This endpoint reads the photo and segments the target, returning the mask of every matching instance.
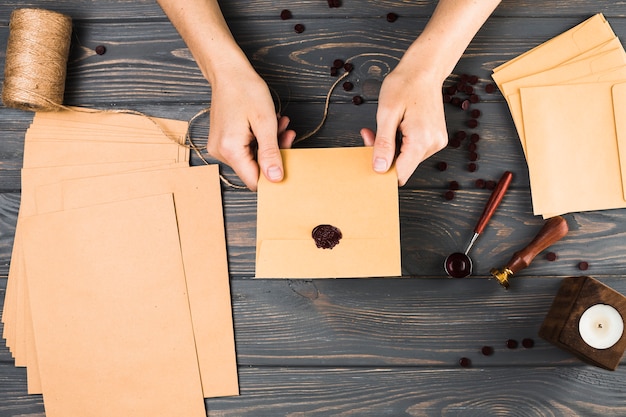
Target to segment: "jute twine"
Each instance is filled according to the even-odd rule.
[[[43,111],[51,111],[58,110],[63,101],[68,58],[70,48],[72,29],[72,19],[60,13],[43,9],[24,8],[14,10],[11,15],[9,26],[10,31],[7,46],[2,101],[5,106],[24,110]]]

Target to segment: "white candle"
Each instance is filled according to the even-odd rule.
[[[597,349],[605,349],[609,348],[619,341],[623,333],[624,327],[624,322],[620,314],[614,307],[604,304],[596,304],[584,311],[579,321],[579,332],[583,340],[590,346]]]

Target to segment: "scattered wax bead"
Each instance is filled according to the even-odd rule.
[[[467,137],[467,132],[466,132],[462,130],[455,132],[455,133],[454,137],[457,139],[462,141],[463,140]]]
[[[334,67],[334,66],[330,68],[330,75],[332,76],[336,76],[338,75],[338,71],[336,67]]]
[[[468,171],[470,172],[474,172],[478,169],[478,165],[476,163],[472,162],[471,161],[468,165]]]
[[[398,15],[395,13],[391,12],[386,15],[386,20],[391,23],[395,22],[398,18]]]
[[[447,163],[443,161],[441,161],[437,163],[437,169],[440,171],[445,171],[447,168]]]
[[[460,183],[459,185],[458,181],[450,181],[449,185],[449,189],[455,191],[460,189]]]
[[[358,105],[359,105],[363,103],[363,98],[361,96],[357,95],[352,98],[352,100],[353,104]]]
[[[350,91],[352,90],[354,86],[352,82],[348,81],[347,81],[342,84],[344,91]]]
[[[479,157],[478,153],[474,152],[470,152],[469,156],[469,160],[473,162],[477,161],[479,158]]]
[[[478,103],[480,100],[479,96],[475,94],[471,94],[469,98],[472,104],[473,103]]]
[[[450,190],[447,190],[443,195],[446,200],[453,200],[455,196],[455,195],[454,191]]]
[[[516,340],[512,339],[508,339],[506,342],[506,344],[507,348],[511,349],[515,349],[518,347],[518,343]]]
[[[305,29],[305,26],[302,24],[296,24],[294,27],[295,32],[298,33],[303,33]]]
[[[461,102],[461,99],[458,97],[452,97],[451,102],[452,105],[456,106],[460,106]]]
[[[578,268],[583,271],[587,270],[589,267],[589,266],[588,262],[582,261],[578,263]]]
[[[494,352],[494,351],[493,347],[489,346],[483,346],[481,350],[481,353],[486,356],[491,356]]]
[[[95,49],[96,54],[101,55],[105,54],[106,52],[106,47],[103,45],[97,45]]]
[[[475,119],[480,117],[481,115],[481,111],[478,109],[474,109],[470,112],[470,116]]]
[[[491,94],[495,92],[496,88],[494,84],[490,83],[485,86],[485,92],[488,92],[486,93]]]
[[[552,252],[548,252],[546,255],[546,259],[549,261],[554,261],[558,258],[557,257],[556,253]]]
[[[452,85],[446,88],[446,92],[451,95],[454,95],[457,91],[456,85]]]
[[[463,73],[464,74],[461,74],[459,78],[462,83],[466,83],[469,79],[471,77],[467,74]]]
[[[457,148],[460,147],[462,141],[455,137],[455,138],[450,139],[448,145],[453,148]]]
[[[491,180],[487,180],[489,181],[486,181],[486,188],[490,190],[496,189],[495,188],[497,184],[496,181]]]
[[[443,94],[443,102],[446,103],[450,103],[452,99],[452,96],[448,94]]]
[[[473,85],[477,84],[479,80],[478,76],[474,75],[472,75],[468,78],[468,82]]]
[[[471,361],[470,359],[466,357],[463,357],[459,359],[459,365],[462,367],[467,368],[471,366]]]
[[[330,8],[337,8],[341,6],[340,0],[328,0],[328,4]]]
[[[348,62],[343,65],[345,71],[348,72],[352,71],[354,67],[352,63],[351,63]]]
[[[466,85],[464,89],[465,93],[470,95],[474,93],[474,88],[470,85]]]
[[[470,140],[472,143],[476,143],[480,140],[480,136],[478,134],[474,133],[473,132],[470,136]]]
[[[477,127],[478,125],[478,121],[475,119],[471,119],[467,121],[466,124],[468,127],[473,129]]]
[[[534,347],[534,340],[531,338],[525,338],[522,340],[522,344],[524,348],[530,349],[530,348]]]
[[[481,189],[486,187],[486,183],[485,180],[481,179],[477,179],[475,182],[475,185],[476,187]]]
[[[342,68],[344,65],[344,61],[340,59],[335,59],[333,62],[333,67],[334,67],[338,69]]]
[[[464,110],[468,110],[471,104],[469,100],[463,100],[460,105],[460,107]]]
[[[292,18],[292,13],[287,9],[283,9],[280,14],[280,18],[283,20],[287,20]]]
[[[471,152],[476,152],[477,150],[477,144],[473,142],[471,142],[468,146],[468,150]]]

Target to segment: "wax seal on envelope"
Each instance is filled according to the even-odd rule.
[[[322,224],[315,227],[312,232],[312,236],[315,241],[317,247],[324,249],[331,249],[337,245],[342,237],[341,231],[337,227],[330,225],[326,224]]]

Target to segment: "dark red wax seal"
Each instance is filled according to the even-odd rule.
[[[331,249],[338,244],[340,239],[342,238],[342,234],[340,230],[332,225],[323,224],[315,227],[312,232],[312,236],[315,241],[317,247],[325,249]]]

